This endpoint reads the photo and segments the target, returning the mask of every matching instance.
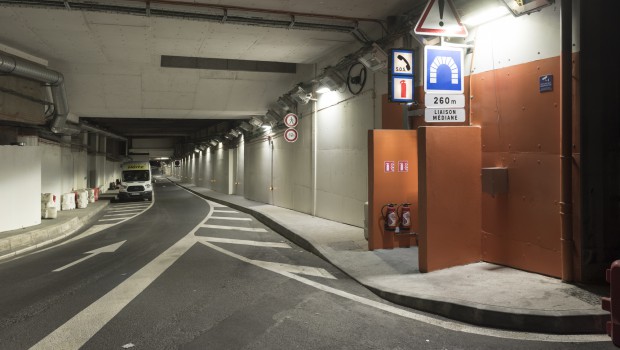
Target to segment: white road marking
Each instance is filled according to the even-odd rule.
[[[114,218],[102,219],[98,220],[98,222],[102,222],[115,221],[124,220],[127,218],[122,217],[120,218]]]
[[[147,203],[113,203],[115,204],[111,206],[114,208],[119,208],[140,207],[147,207],[150,205]]]
[[[262,247],[281,248],[291,248],[291,246],[285,243],[273,242],[264,242],[247,240],[229,239],[225,238],[207,237],[201,236],[197,239],[200,241],[204,240],[209,242],[220,243],[232,244],[254,246]]]
[[[460,332],[480,335],[500,338],[535,341],[558,342],[608,342],[610,338],[606,335],[588,334],[584,335],[580,335],[529,333],[500,330],[480,327],[442,320],[427,316],[355,295],[308,279],[297,275],[283,269],[276,268],[267,264],[259,264],[264,262],[255,261],[234,253],[205,241],[200,242],[211,248],[229,256],[253,265],[261,267],[290,278],[323,291],[375,308],[403,317],[440,327],[446,329]]]
[[[136,208],[138,209],[112,209],[106,210],[106,213],[125,212],[139,212],[145,209]]]
[[[237,227],[229,226],[215,225],[205,224],[201,227],[208,228],[218,229],[227,230],[236,230],[240,231],[257,232],[267,232],[267,230],[261,228],[257,228]]]
[[[123,213],[120,213],[116,214],[107,214],[103,215],[103,217],[107,217],[120,216],[135,215],[132,213],[127,214]]]
[[[66,269],[95,256],[102,253],[111,253],[115,252],[118,248],[126,242],[126,240],[121,242],[116,243],[103,247],[84,253],[89,255],[71,263],[56,269],[52,272],[58,272]]]
[[[238,211],[232,210],[213,210],[214,213],[239,213]]]
[[[199,238],[193,235],[204,225],[199,224],[184,237],[163,253],[111,291],[82,311],[39,342],[32,349],[77,349],[82,346],[160,275],[197,242]],[[526,333],[498,330],[473,326],[437,319],[371,300],[321,284],[282,269],[275,269],[271,266],[271,271],[332,294],[414,320],[451,330],[501,338],[538,341],[559,342],[608,342],[609,338],[605,335],[565,335]],[[206,241],[202,239],[201,243],[224,254],[257,266],[255,261],[233,253]],[[213,205],[208,213],[205,222],[213,212]],[[187,191],[211,204],[211,202],[189,191]],[[270,268],[264,264],[263,268]]]
[[[228,220],[233,221],[252,221],[252,219],[250,218],[232,217],[219,217],[213,216],[210,219]]]
[[[34,345],[31,349],[79,349],[100,330],[127,305],[154,281],[196,243],[194,234],[201,226],[197,225],[192,231],[137,272],[99,299],[90,305],[61,326]]]

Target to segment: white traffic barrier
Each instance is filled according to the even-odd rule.
[[[56,218],[57,216],[56,206],[54,200],[54,195],[51,193],[42,193],[41,198],[41,217],[44,219],[52,218]]]
[[[77,204],[76,202],[77,208],[78,208],[82,209],[87,207],[89,201],[88,198],[88,191],[84,190],[79,190],[75,192],[77,197],[76,200]]]
[[[75,193],[71,192],[72,193],[68,193],[62,194],[61,199],[61,210],[71,210],[76,208],[75,197]]]
[[[88,202],[90,203],[94,203],[96,201],[95,190],[96,189],[89,188],[88,190],[87,188],[88,194]]]

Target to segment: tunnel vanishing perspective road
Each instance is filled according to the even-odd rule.
[[[511,349],[613,349],[611,342],[591,342],[601,337],[545,336],[472,327],[410,310],[383,301],[328,263],[288,241],[248,215],[199,197],[172,184],[160,182],[155,185],[156,201],[112,204],[96,225],[63,244],[0,265],[0,349],[103,349],[126,348],[151,349]]]

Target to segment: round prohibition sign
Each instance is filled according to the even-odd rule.
[[[287,127],[292,128],[296,127],[298,125],[298,121],[299,119],[297,115],[292,113],[288,113],[284,118],[284,123]]]
[[[296,129],[290,128],[284,131],[284,137],[287,142],[295,142],[298,138],[298,133]]]

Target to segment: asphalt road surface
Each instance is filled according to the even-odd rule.
[[[162,181],[155,184],[154,202],[113,203],[93,227],[68,242],[0,264],[0,349],[371,349],[615,349],[610,340],[600,336],[561,336],[512,332],[474,327],[391,304],[377,297],[328,263],[296,246],[248,215],[206,200],[168,182]]]

